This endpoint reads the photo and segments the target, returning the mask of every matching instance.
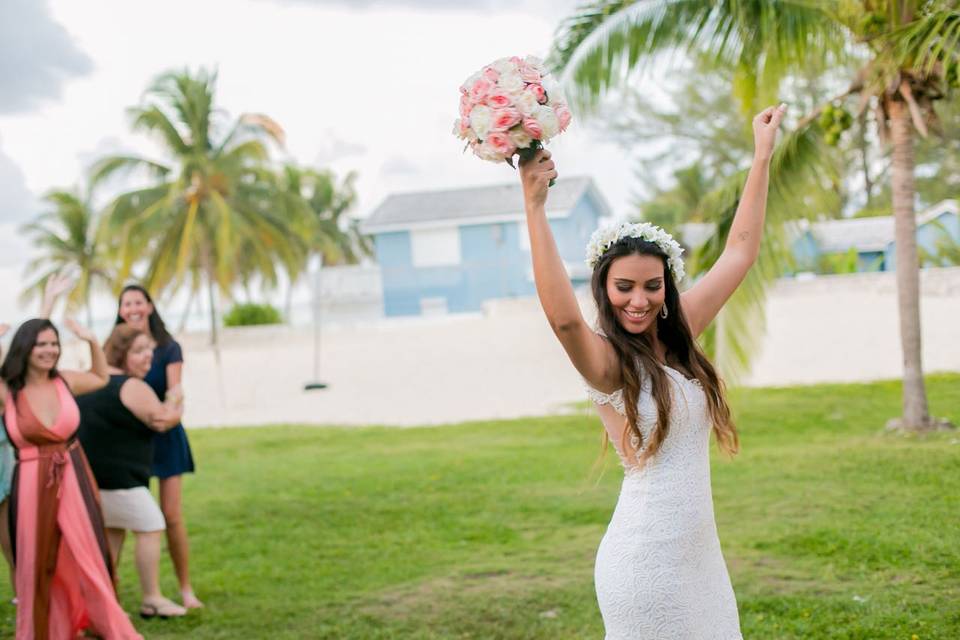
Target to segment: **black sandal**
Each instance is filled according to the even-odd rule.
[[[139,613],[141,618],[145,620],[156,618],[163,620],[175,617],[183,617],[187,612],[173,614],[161,612],[161,608],[156,605],[143,603],[145,604],[141,604]],[[178,606],[174,603],[171,603],[172,606]]]

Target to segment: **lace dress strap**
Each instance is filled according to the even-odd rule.
[[[619,389],[609,394],[600,391],[592,387],[584,379],[584,383],[589,399],[598,405],[609,405],[619,414],[624,416],[626,415],[622,389]],[[606,338],[607,334],[599,326],[595,326],[593,330],[597,335]]]
[[[609,394],[600,391],[586,385],[587,394],[590,399],[598,405],[609,405],[620,415],[626,416],[623,394],[623,390],[619,389]]]

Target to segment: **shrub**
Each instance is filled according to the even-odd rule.
[[[224,325],[228,327],[277,324],[282,322],[282,316],[276,308],[269,304],[242,303],[234,305],[224,317]]]

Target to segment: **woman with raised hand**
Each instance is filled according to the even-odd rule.
[[[154,434],[164,432],[179,424],[182,413],[182,398],[175,389],[168,390],[165,402],[161,402],[152,388],[143,381],[152,364],[153,342],[146,333],[128,324],[120,324],[115,327],[104,346],[110,376],[107,386],[92,393],[77,397],[81,418],[79,437],[99,487],[108,541],[114,564],[118,565],[125,532],[130,529],[135,535],[135,561],[141,584],[140,615],[145,618],[158,616],[162,618],[184,616],[188,611],[163,596],[159,582],[159,563],[165,522],[161,511],[148,488],[153,455]]]
[[[141,639],[117,600],[113,568],[106,539],[97,486],[76,436],[80,416],[73,394],[91,393],[108,382],[107,366],[102,349],[91,332],[68,319],[67,325],[76,336],[90,345],[91,368],[87,371],[59,370],[57,366],[61,351],[59,332],[48,319],[32,319],[18,327],[0,370],[0,397],[4,398],[4,418],[7,434],[18,455],[11,494],[10,516],[14,550],[16,591],[18,599],[16,637],[27,639],[70,639],[85,630],[109,640]]]
[[[595,232],[586,251],[592,271],[591,288],[598,315],[595,329],[584,320],[545,215],[549,181],[558,175],[550,153],[542,150],[520,167],[537,293],[548,321],[575,368],[585,379],[606,431],[626,469],[619,500],[595,558],[595,586],[608,640],[645,638],[734,640],[742,638],[735,597],[722,554],[714,517],[710,479],[709,440],[712,431],[722,449],[732,454],[738,450],[738,440],[721,379],[695,341],[738,287],[758,256],[765,215],[770,160],[785,105],[768,108],[754,118],[755,155],[723,252],[713,267],[687,291],[679,293],[684,271],[679,244],[663,230],[648,223],[611,225]]]
[[[185,428],[180,424],[165,432],[155,435],[153,456],[152,475],[158,477],[161,508],[166,522],[166,534],[169,551],[179,583],[183,605],[188,608],[202,608],[203,604],[196,596],[191,583],[189,568],[189,541],[182,508],[182,475],[196,470]],[[152,367],[144,379],[163,402],[169,389],[180,388],[182,378],[183,358],[181,346],[171,336],[146,289],[138,285],[127,285],[119,296],[116,324],[126,323],[149,334],[155,345]]]
[[[0,547],[10,570],[10,578],[12,589],[16,594],[13,551],[10,535],[9,518],[9,498],[14,467],[15,465],[14,450],[7,437],[6,430],[2,425],[3,421],[4,399],[0,393]],[[48,318],[58,298],[74,286],[75,280],[67,273],[57,273],[46,279],[41,304],[40,318]],[[9,331],[9,325],[0,323],[0,339]]]

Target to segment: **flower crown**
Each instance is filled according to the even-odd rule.
[[[682,281],[685,275],[684,263],[681,257],[683,249],[675,239],[660,227],[647,222],[634,223],[622,222],[599,227],[591,236],[586,248],[586,264],[591,270],[596,267],[604,253],[612,246],[624,238],[632,237],[656,244],[668,257],[667,264],[676,282]]]

